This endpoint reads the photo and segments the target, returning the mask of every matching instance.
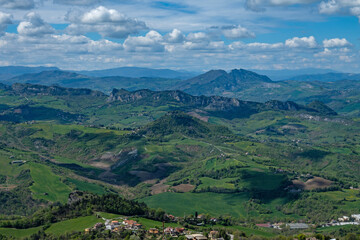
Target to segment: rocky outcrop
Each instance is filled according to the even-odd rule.
[[[42,85],[26,84],[16,83],[11,86],[11,88],[12,92],[16,95],[23,95],[34,96],[39,95],[60,96],[66,96],[64,95],[73,96],[85,95],[92,96],[107,96],[103,93],[98,91],[94,91],[89,89],[73,88],[67,88],[56,86],[46,86]]]

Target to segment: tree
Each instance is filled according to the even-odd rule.
[[[348,240],[357,240],[358,239],[354,233],[350,233],[346,235],[345,239]]]

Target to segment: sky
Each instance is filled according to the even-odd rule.
[[[204,71],[212,69],[223,69],[228,70],[236,68],[272,70],[314,68],[329,69],[346,72],[360,72],[360,0],[166,0],[160,1],[136,0],[0,0],[0,66],[53,66],[70,70],[91,70],[130,66],[193,71]]]

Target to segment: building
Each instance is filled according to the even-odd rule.
[[[256,226],[261,227],[267,228],[271,228],[273,226],[269,223],[265,223],[267,224],[256,224]]]
[[[142,225],[133,220],[125,220],[121,223],[125,226],[125,228],[129,229],[136,230],[140,229],[142,226]]]
[[[109,224],[105,226],[106,230],[113,230],[115,227],[112,225]]]
[[[121,232],[122,228],[119,226],[117,227],[116,227],[111,231],[116,232]]]
[[[171,215],[167,215],[166,217],[170,220],[174,221],[176,218],[175,216]]]
[[[93,228],[94,229],[96,230],[101,228],[101,226],[102,228],[104,224],[100,222],[98,223],[96,223]]]
[[[26,163],[26,161],[20,160],[16,160],[11,162],[13,164],[21,164]]]
[[[132,220],[124,220],[122,223],[123,225],[128,226],[132,226],[137,223],[136,221]]]
[[[115,226],[119,226],[119,224],[120,226],[119,221],[111,221],[111,224]]]
[[[185,235],[186,239],[189,240],[207,240],[207,237],[206,237],[201,234],[193,234],[189,235]]]
[[[272,224],[272,227],[279,230],[282,230],[281,226],[285,224],[281,222],[280,223],[276,223]]]
[[[338,218],[339,223],[340,222],[345,222],[350,220],[351,219],[347,216],[342,216],[344,217]]]
[[[354,214],[350,216],[355,220],[355,221],[360,222],[360,214]]]
[[[216,236],[217,236],[219,232],[217,231],[210,231],[209,236],[210,239],[213,240],[217,239]]]
[[[175,228],[175,232],[179,234],[183,234],[185,230],[185,228],[181,228],[177,227]]]
[[[173,234],[175,231],[175,229],[171,227],[168,227],[164,229],[164,233],[167,234]]]
[[[286,225],[289,226],[291,230],[295,230],[306,229],[310,228],[308,227],[310,226],[304,223],[291,223]]]
[[[151,234],[159,234],[159,230],[155,228],[150,228],[148,232]]]

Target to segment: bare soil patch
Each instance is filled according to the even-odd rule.
[[[314,178],[307,180],[309,181],[304,182],[300,180],[293,180],[293,184],[299,188],[306,190],[322,189],[325,188],[330,187],[333,182],[329,180],[319,177],[314,177]]]
[[[189,112],[188,114],[191,116],[196,118],[205,122],[208,122],[209,118],[208,116],[202,116],[195,112]]]
[[[158,184],[153,185],[151,188],[151,194],[154,195],[162,193],[167,192],[169,188],[169,185],[164,184],[166,181],[166,179],[161,180]]]
[[[192,145],[176,145],[176,149],[177,148],[187,153],[191,153],[190,154],[199,152],[201,149],[201,147],[200,146]]]
[[[195,187],[194,185],[188,184],[182,184],[172,187],[176,192],[183,192],[183,193],[192,191]]]
[[[17,187],[17,185],[0,185],[0,191],[10,191]]]
[[[109,170],[111,166],[111,164],[103,162],[94,162],[96,161],[89,163],[89,165],[94,167],[106,170]]]

